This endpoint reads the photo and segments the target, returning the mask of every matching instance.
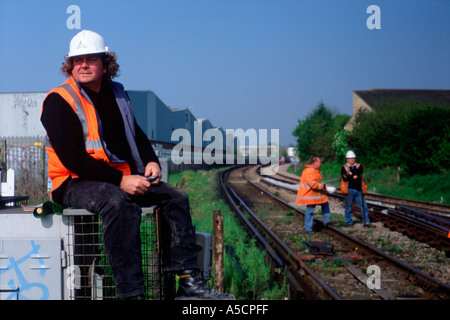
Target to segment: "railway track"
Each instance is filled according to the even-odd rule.
[[[260,178],[256,172],[256,166],[225,170],[221,175],[220,184],[226,198],[248,231],[265,251],[273,267],[273,273],[286,281],[289,299],[330,299],[334,300],[357,299],[450,299],[450,286],[395,258],[333,226],[325,226],[319,221],[315,219],[315,229],[319,231],[312,237],[303,233],[303,212],[267,191],[259,183]]]
[[[370,219],[374,222],[380,221],[387,227],[400,232],[420,241],[425,242],[445,252],[448,258],[450,255],[450,206],[446,205],[404,199],[386,196],[373,193],[369,193],[365,195],[368,206]],[[263,180],[267,183],[296,192],[298,180],[290,175],[280,173],[274,174]],[[340,188],[335,193],[329,196],[344,201],[344,195],[340,193]],[[359,207],[354,203],[352,209],[356,216],[361,217]]]
[[[450,205],[447,205],[439,203],[433,203],[421,201],[406,199],[391,196],[387,196],[371,192],[368,192],[365,199],[374,203],[381,203],[388,206],[396,208],[402,207],[406,207],[432,215],[448,220],[450,219]],[[279,171],[275,175],[270,167],[266,169],[270,172],[270,176],[285,182],[298,183],[300,177],[295,177],[291,174],[289,174]],[[344,196],[340,193],[340,189],[338,188],[335,196]]]

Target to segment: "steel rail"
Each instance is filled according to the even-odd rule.
[[[282,267],[286,273],[288,282],[293,286],[289,293],[293,299],[298,299],[302,298],[309,299],[325,299],[342,300],[342,298],[299,258],[296,255],[281,239],[271,231],[243,201],[237,194],[228,181],[228,174],[237,168],[231,168],[221,172],[220,178],[220,186],[233,210],[237,215],[248,231],[259,241],[261,246],[265,249],[271,258],[276,268]],[[246,218],[239,206],[242,206],[249,215],[252,221]],[[266,237],[270,239],[268,243]],[[255,228],[253,224],[257,225]]]
[[[393,228],[419,240],[426,242],[435,247],[442,250],[449,256],[450,254],[450,220],[413,208],[403,205],[397,206],[386,204],[377,204],[366,198],[370,216],[373,222],[381,221],[388,227]],[[273,180],[284,184],[292,185],[296,185],[295,183],[274,177],[270,177],[263,180],[266,183],[280,188],[285,186],[274,183]],[[343,200],[345,196],[339,193],[329,194],[330,197],[337,198]],[[361,214],[358,206],[355,203],[352,208],[357,217]],[[380,202],[385,197],[381,195],[378,198]],[[391,201],[388,196],[387,201]],[[289,187],[288,190],[292,191]]]
[[[371,192],[366,193],[366,200],[377,201],[397,206],[406,206],[443,218],[450,218],[450,205],[439,203],[434,203],[422,201],[383,195]],[[294,181],[298,182],[300,178],[299,176],[297,179],[279,172],[275,175]],[[335,195],[340,195],[340,188],[337,188]],[[270,178],[286,182],[285,180],[278,179],[274,177]]]
[[[388,254],[362,241],[339,229],[332,226],[327,226],[328,229],[335,234],[355,243],[364,248],[370,251],[374,254],[382,257],[387,261],[391,262],[391,263],[409,274],[411,280],[416,283],[420,284],[423,288],[427,288],[431,292],[441,299],[450,299],[450,286],[415,268]],[[251,184],[280,203],[301,214],[304,215],[304,212],[293,206],[254,183],[244,175],[244,178]],[[316,222],[320,224],[322,222],[318,221]]]

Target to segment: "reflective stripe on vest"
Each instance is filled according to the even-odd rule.
[[[325,197],[322,195],[318,196],[304,197],[297,196],[297,199],[304,200],[320,199],[322,199]]]
[[[345,169],[347,173],[350,171],[350,166],[349,168],[348,164],[344,164]],[[360,166],[360,164],[355,162],[352,166],[352,167],[356,166],[358,169]]]
[[[88,134],[88,127],[86,114],[78,95],[70,84],[64,82],[60,87],[66,90],[74,100],[76,109],[76,113],[80,121],[82,126],[85,145],[86,150],[99,150],[103,148],[101,141],[99,139],[95,140],[90,140]]]
[[[299,184],[299,187],[303,187],[307,189],[312,189],[311,187],[315,182],[316,184],[316,181],[312,181],[309,185],[306,185],[302,183]],[[319,188],[317,189],[322,190],[323,188],[323,184],[321,183],[319,183]]]

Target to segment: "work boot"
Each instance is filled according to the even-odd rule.
[[[176,300],[235,300],[235,298],[232,294],[220,293],[209,287],[203,277],[203,276],[199,270],[185,270],[179,277],[179,288],[178,288]]]

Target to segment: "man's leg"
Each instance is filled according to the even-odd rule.
[[[366,220],[365,220],[367,225],[371,223],[370,219],[369,214],[367,203],[363,194],[362,198],[362,202],[364,207],[364,211],[366,216]]]
[[[141,206],[147,206],[156,205],[160,207],[162,220],[164,251],[164,270],[170,272],[178,272],[187,269],[197,269],[197,246],[195,242],[195,234],[191,219],[189,202],[187,194],[181,189],[173,187],[169,184],[163,182],[159,184],[151,186],[144,196],[131,197],[135,202]]]
[[[328,201],[322,204],[321,203],[322,215],[322,221],[325,225],[331,223],[331,215]]]
[[[313,230],[313,215],[315,207],[315,205],[307,205],[305,216],[305,232],[312,232]]]
[[[345,197],[345,216],[346,224],[349,225],[353,225],[353,218],[352,220],[353,215],[352,208],[352,204],[354,200],[354,191],[356,190],[348,188],[348,193]]]
[[[364,225],[368,225],[370,224],[370,220],[369,215],[367,204],[365,200],[366,199],[363,199],[362,191],[357,191],[355,198],[355,201],[359,208],[361,213],[362,218]]]
[[[120,298],[124,298],[141,295],[145,293],[145,289],[142,268],[142,261],[140,235],[141,208],[138,205],[131,201],[130,197],[117,186],[105,182],[93,181],[86,181],[75,179],[69,182],[65,190],[64,199],[64,205],[68,207],[81,208],[100,215],[102,220],[102,228],[104,245],[114,277],[116,288],[116,296]]]
[[[165,183],[151,186],[144,196],[132,197],[140,206],[158,205],[162,211],[163,229],[164,240],[163,238],[164,264],[165,270],[177,273],[180,277],[177,295],[177,299],[235,299],[232,295],[217,292],[209,287],[205,282],[200,272],[196,261],[198,252],[196,243],[194,230],[191,219],[189,202],[187,194],[182,190]]]

